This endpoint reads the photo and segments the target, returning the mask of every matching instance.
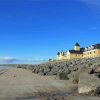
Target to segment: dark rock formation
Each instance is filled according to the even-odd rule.
[[[68,75],[66,72],[61,72],[57,74],[57,78],[61,80],[69,80]]]

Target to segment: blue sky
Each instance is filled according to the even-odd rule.
[[[0,63],[34,63],[41,62],[50,58],[55,58],[57,52],[60,51],[65,50],[72,49],[74,44],[77,42],[79,42],[81,46],[86,46],[98,43],[100,43],[100,0],[0,0]]]

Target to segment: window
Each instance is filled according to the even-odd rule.
[[[90,53],[91,55],[91,52]]]
[[[94,53],[96,53],[95,50]]]

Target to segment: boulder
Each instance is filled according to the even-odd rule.
[[[80,72],[85,72],[89,74],[93,74],[94,72],[95,71],[91,68],[84,67],[80,69],[82,71]]]
[[[91,75],[85,72],[84,72],[82,73],[81,73],[79,77],[78,90],[79,94],[86,94],[95,95],[98,87],[100,87],[100,79],[93,75]]]
[[[71,79],[74,84],[78,84],[79,80],[79,76],[81,72],[79,71],[76,72],[72,74],[72,79]]]
[[[96,95],[99,96],[100,96],[100,87],[97,87],[96,91]]]
[[[21,65],[17,65],[17,68],[22,68],[22,66]]]
[[[48,75],[57,75],[57,70],[56,69],[52,69],[49,73],[48,71]]]
[[[60,72],[58,73],[57,74],[57,79],[62,80],[69,80],[68,75],[66,72]]]
[[[100,73],[100,66],[99,66],[95,68],[94,71],[94,72],[99,73]]]
[[[63,66],[64,67],[60,68],[58,72],[65,72],[66,74],[70,74],[71,72],[68,68]]]
[[[93,74],[94,73],[92,68],[82,67],[83,68],[79,68],[77,71],[73,71],[69,74],[68,75],[69,79],[75,84],[78,84],[79,80],[79,77],[81,73],[86,72],[88,74]]]
[[[50,70],[48,66],[44,67],[43,72],[44,70],[44,73],[50,72]]]
[[[32,71],[32,73],[35,73],[35,70],[37,69],[33,68]]]
[[[77,71],[78,70],[78,66],[71,66],[68,68],[72,71]]]
[[[100,73],[94,73],[95,76],[99,78],[100,78]]]

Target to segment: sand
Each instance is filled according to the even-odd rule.
[[[26,98],[26,97],[28,98],[33,97],[37,94],[41,94],[42,93],[45,97],[46,95],[46,93],[59,93],[66,92],[71,93],[74,88],[77,87],[74,83],[73,85],[70,81],[63,81],[55,79],[55,76],[42,76],[35,74],[34,74],[29,70],[27,70],[19,68],[11,68],[7,70],[6,70],[1,74],[0,75],[0,100],[16,100],[17,97],[18,98]],[[100,98],[96,97],[97,98],[91,97],[85,97],[81,96],[83,97],[77,96],[74,97],[72,96],[67,97],[69,98],[68,100],[100,100]],[[37,100],[39,99],[34,98],[36,99],[17,99],[18,100]],[[47,100],[41,98],[40,100]],[[68,99],[64,99],[66,100]]]
[[[69,84],[68,83],[67,81],[63,81],[57,80],[56,81],[55,76],[43,76],[37,75],[32,73],[31,71],[19,68],[20,69],[16,68],[11,68],[5,72],[4,73],[0,75],[0,98],[9,97],[13,98],[17,97],[21,97],[29,95],[33,95],[37,93],[50,92],[61,91],[68,90],[69,92],[70,88],[73,88],[73,85]]]

